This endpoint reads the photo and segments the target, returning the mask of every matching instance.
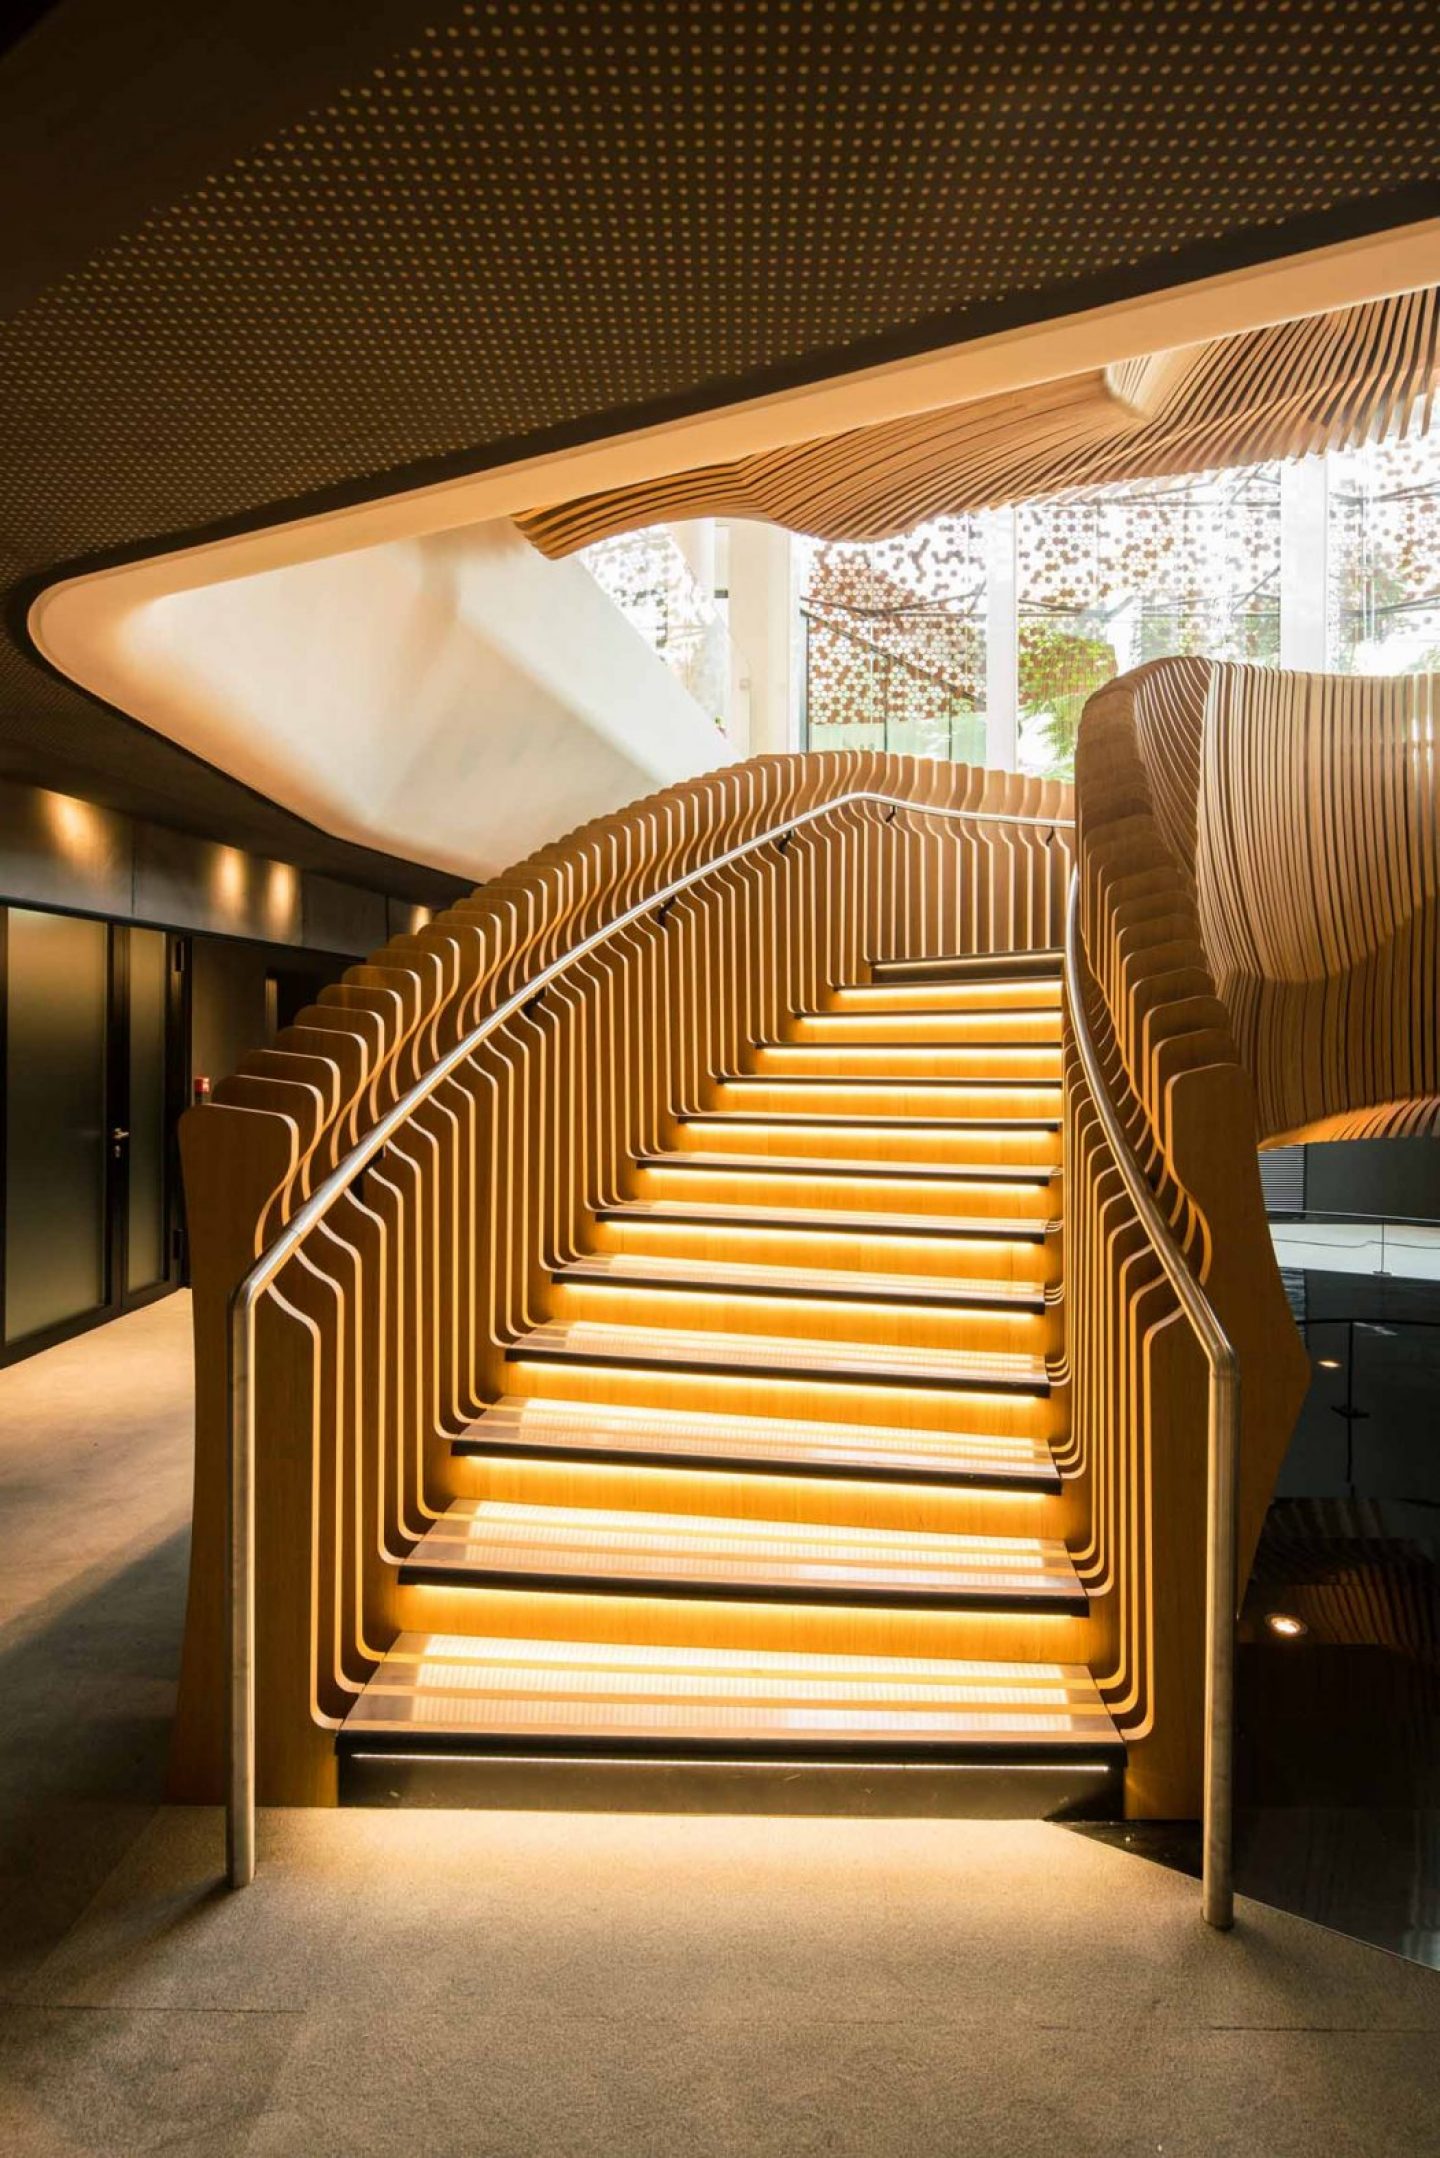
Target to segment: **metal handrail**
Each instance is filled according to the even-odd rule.
[[[1079,868],[1072,875],[1066,914],[1063,979],[1075,1041],[1089,1091],[1113,1159],[1147,1237],[1203,1350],[1208,1368],[1205,1647],[1205,1739],[1203,1804],[1202,1913],[1209,1924],[1223,1931],[1233,1926],[1233,1771],[1240,1374],[1237,1354],[1180,1248],[1131,1147],[1106,1085],[1086,1013],[1081,969],[1085,962],[1079,916]]]
[[[850,806],[869,804],[960,821],[1073,829],[1073,820],[1033,814],[939,807],[875,790],[853,790],[801,811],[647,895],[544,967],[491,1012],[405,1093],[322,1182],[231,1293],[229,1304],[227,1391],[227,1467],[228,1511],[224,1586],[228,1651],[226,1834],[227,1878],[232,1889],[249,1884],[255,1872],[255,1424],[252,1380],[256,1309],[264,1293],[311,1232],[420,1106],[495,1033],[545,987],[573,965],[692,886],[806,824]]]

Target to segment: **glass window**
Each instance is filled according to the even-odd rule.
[[[986,574],[982,527],[974,516],[937,519],[902,537],[871,544],[811,543],[803,566],[806,739],[810,749],[890,751],[979,763],[985,762]]]
[[[1155,657],[1183,654],[1278,665],[1280,561],[1279,466],[1273,465],[1164,480],[1150,480],[1018,506],[1016,514],[1020,769],[1070,778],[1080,716],[1087,698],[1114,676]]]
[[[1336,673],[1385,674],[1440,671],[1440,434],[1411,441],[1392,440],[1333,455],[1330,460],[1328,551],[1328,664]]]

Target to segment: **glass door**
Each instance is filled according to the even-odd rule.
[[[160,931],[14,907],[0,910],[3,933],[3,1322],[0,1361],[24,1355],[164,1293],[174,1284],[172,1132],[178,1108],[179,942]]]

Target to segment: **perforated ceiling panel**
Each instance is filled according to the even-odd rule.
[[[118,162],[131,87],[136,145],[162,124],[170,189],[117,236],[95,172],[97,250],[85,258],[73,190],[46,284],[43,191],[19,239],[32,296],[0,332],[5,431],[3,546],[15,580],[366,492],[938,342],[1431,210],[1440,68],[1429,12],[1408,0],[572,0],[486,0],[414,10],[402,43],[399,7],[325,9],[332,80],[309,37],[292,114],[283,118],[284,13],[257,4],[276,41],[253,141],[229,109],[188,147],[182,63],[195,75],[195,112],[213,114],[224,1],[209,45],[176,0],[144,0],[147,25],[175,15],[160,117],[151,78],[105,83],[104,121]],[[136,736],[36,668],[12,633],[0,683],[11,762],[89,767],[112,793],[156,789],[209,824],[226,790],[153,738]],[[70,0],[0,64],[0,128],[9,84],[34,101],[34,56],[72,68],[80,97],[96,54],[94,0]],[[376,57],[377,20],[395,48]]]

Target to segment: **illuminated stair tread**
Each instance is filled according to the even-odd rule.
[[[883,1212],[850,1215],[824,1208],[769,1206],[733,1201],[635,1199],[598,1208],[596,1219],[609,1222],[665,1221],[718,1227],[752,1227],[822,1233],[829,1235],[946,1237],[958,1240],[1040,1241],[1057,1226],[1040,1219],[1009,1220],[985,1216],[912,1215]]]
[[[875,961],[870,970],[875,984],[941,981],[962,983],[1033,979],[1062,979],[1063,949],[1054,947],[1006,953],[947,955],[918,959]]]
[[[1059,1078],[995,1078],[980,1076],[892,1076],[872,1072],[852,1075],[819,1073],[812,1075],[737,1073],[728,1075],[720,1082],[724,1087],[809,1088],[820,1086],[851,1087],[858,1090],[925,1091],[933,1089],[954,1089],[981,1093],[1048,1092],[1060,1098]]]
[[[637,1168],[668,1173],[678,1170],[769,1175],[798,1175],[930,1182],[1050,1184],[1059,1172],[1052,1164],[954,1164],[939,1162],[880,1162],[819,1156],[793,1156],[676,1150],[661,1150],[636,1157]]]
[[[845,1046],[852,1040],[866,1042],[866,1028],[875,1030],[874,1038],[897,1045],[946,1047],[956,1044],[999,1049],[1048,1045],[1059,1041],[1061,1016],[1058,1007],[1031,1012],[1009,1009],[987,1012],[965,1011],[889,1011],[879,1008],[854,1011],[843,1010],[795,1015],[794,1024],[803,1040]],[[984,1031],[1014,1024],[1023,1028],[1012,1038]]]
[[[1057,1027],[1056,1038],[1005,1040],[998,1039],[960,1040],[942,1038],[844,1036],[836,1039],[808,1040],[786,1039],[755,1044],[757,1053],[767,1056],[778,1054],[822,1054],[829,1056],[858,1054],[916,1054],[961,1056],[972,1059],[994,1055],[1010,1056],[1019,1055],[1058,1059],[1061,1045]],[[995,1084],[1006,1083],[997,1074]]]
[[[1034,1282],[984,1281],[960,1277],[934,1277],[674,1256],[627,1253],[586,1256],[557,1269],[553,1278],[561,1283],[612,1283],[621,1287],[779,1294],[787,1297],[932,1305],[942,1307],[1000,1308],[1022,1312],[1044,1311],[1044,1289]]]
[[[506,1397],[491,1407],[454,1443],[456,1453],[586,1459],[591,1458],[728,1467],[783,1474],[828,1475],[1059,1489],[1059,1480],[1047,1443],[1029,1434],[948,1433],[870,1424],[829,1424],[812,1420],[719,1414],[540,1398]]]
[[[674,1370],[713,1374],[763,1375],[833,1384],[937,1387],[961,1391],[1046,1395],[1050,1389],[1046,1367],[1042,1358],[1012,1352],[955,1350],[707,1331],[673,1327],[629,1326],[577,1321],[542,1325],[512,1344],[506,1353],[509,1361]]]
[[[1058,976],[1051,980],[1024,976],[1011,981],[898,982],[886,981],[836,987],[826,1011],[857,1012],[965,1013],[995,1017],[1010,1014],[1027,1018],[1060,1011],[1063,986]]]
[[[341,1742],[385,1739],[500,1746],[509,1741],[583,1752],[614,1744],[663,1753],[669,1748],[769,1751],[802,1756],[828,1750],[904,1758],[950,1752],[958,1758],[1112,1756],[1121,1742],[1087,1669],[1073,1665],[877,1656],[855,1656],[404,1633],[386,1654],[347,1719]]]
[[[829,1114],[799,1111],[716,1111],[687,1113],[678,1120],[684,1127],[730,1126],[741,1130],[776,1125],[788,1131],[808,1130],[849,1131],[860,1134],[875,1130],[894,1130],[912,1134],[937,1136],[993,1134],[1003,1137],[1019,1131],[1054,1133],[1060,1129],[1060,1118],[1025,1118],[902,1116]]]
[[[522,1503],[487,1499],[456,1501],[429,1530],[402,1565],[402,1579],[545,1585],[610,1592],[789,1602],[949,1608],[998,1607],[1016,1610],[1083,1611],[1086,1598],[1062,1541],[1048,1538],[967,1536],[817,1523]]]

